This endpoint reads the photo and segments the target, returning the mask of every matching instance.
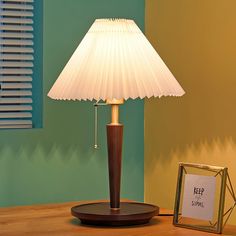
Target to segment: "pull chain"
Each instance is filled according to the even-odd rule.
[[[95,119],[94,122],[95,120],[94,126],[94,130],[95,128],[94,133],[94,148],[97,149],[98,149],[98,106],[96,102],[94,105],[95,110],[94,111],[94,116],[95,114],[94,119]]]
[[[101,103],[97,102],[95,103],[94,104],[94,149],[98,149],[99,148],[98,145],[98,106],[104,106],[108,104],[104,103]]]

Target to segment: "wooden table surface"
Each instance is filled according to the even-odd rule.
[[[149,224],[140,226],[118,227],[117,228],[111,227],[98,227],[81,225],[78,219],[72,217],[70,213],[70,208],[75,205],[81,204],[81,202],[71,202],[69,203],[44,205],[28,206],[5,208],[0,208],[0,236],[19,236],[23,235],[36,236],[43,235],[72,236],[145,236],[174,236],[172,235],[181,236],[211,236],[215,234],[180,228],[172,226],[172,216],[157,216],[153,218]],[[226,226],[222,235],[232,235],[236,236],[236,226]]]

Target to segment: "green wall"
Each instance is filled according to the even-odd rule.
[[[42,203],[59,202],[88,199],[103,199],[108,197],[107,158],[105,132],[105,125],[109,120],[109,107],[102,107],[100,111],[99,132],[100,150],[93,150],[93,105],[89,102],[67,102],[50,100],[46,95],[75,48],[94,20],[100,17],[120,17],[133,18],[142,29],[144,28],[144,0],[138,0],[56,0],[45,0],[44,9],[43,65],[44,69],[43,76],[43,128],[28,130],[0,130],[0,206],[20,205]],[[121,120],[125,124],[123,160],[122,197],[139,200],[143,200],[143,101],[129,101],[121,108]]]

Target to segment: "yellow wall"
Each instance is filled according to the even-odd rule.
[[[234,187],[236,192],[236,16],[235,12],[236,6],[236,0],[146,0],[146,34],[149,39],[175,76],[186,91],[186,96],[179,98],[150,99],[145,101],[145,201],[154,203],[167,208],[173,208],[176,184],[178,161],[211,164],[228,167]],[[230,222],[236,225],[236,208]]]

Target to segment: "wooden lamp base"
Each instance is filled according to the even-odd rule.
[[[115,210],[110,208],[110,202],[100,202],[98,203],[94,203],[79,205],[72,208],[71,211],[72,215],[76,217],[80,220],[82,224],[94,225],[115,226],[122,226],[133,225],[144,224],[148,223],[150,219],[154,216],[158,214],[159,208],[153,205],[143,203],[131,202],[120,202],[120,209]]]

